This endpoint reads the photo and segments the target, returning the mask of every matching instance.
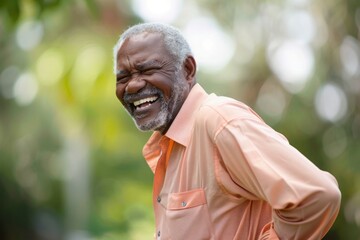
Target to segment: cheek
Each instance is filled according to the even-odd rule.
[[[152,82],[152,85],[159,89],[163,94],[164,96],[167,100],[171,98],[172,96],[173,88],[172,84],[175,79],[170,78],[166,78],[162,76],[161,76],[156,79],[156,80]]]
[[[125,86],[118,85],[117,84],[115,93],[119,101],[123,103],[123,99],[122,101],[124,94]]]

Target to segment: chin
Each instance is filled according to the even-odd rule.
[[[163,132],[166,128],[166,124],[157,121],[147,122],[149,123],[140,124],[135,121],[135,123],[137,127],[140,131],[146,132],[151,131],[156,131]]]

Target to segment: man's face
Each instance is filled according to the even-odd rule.
[[[143,131],[156,130],[165,133],[171,124],[186,98],[190,90],[190,84],[187,82],[181,69],[177,71],[176,63],[165,47],[161,35],[156,33],[142,33],[126,39],[119,49],[117,55],[116,76],[117,80],[116,87],[116,96],[120,101],[132,117],[138,128]]]

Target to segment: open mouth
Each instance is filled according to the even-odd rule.
[[[156,101],[159,97],[157,96],[151,96],[153,97],[149,97],[138,100],[133,102],[134,109],[136,110],[148,107],[149,106]]]

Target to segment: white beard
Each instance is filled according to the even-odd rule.
[[[153,119],[139,126],[134,118],[134,121],[138,129],[142,131],[160,131],[166,127],[175,117],[177,113],[173,112],[180,107],[183,103],[183,97],[184,91],[188,86],[186,82],[180,78],[181,71],[175,71],[175,77],[171,96],[166,103],[165,99],[162,93],[159,98],[161,106],[160,110],[157,116]]]

